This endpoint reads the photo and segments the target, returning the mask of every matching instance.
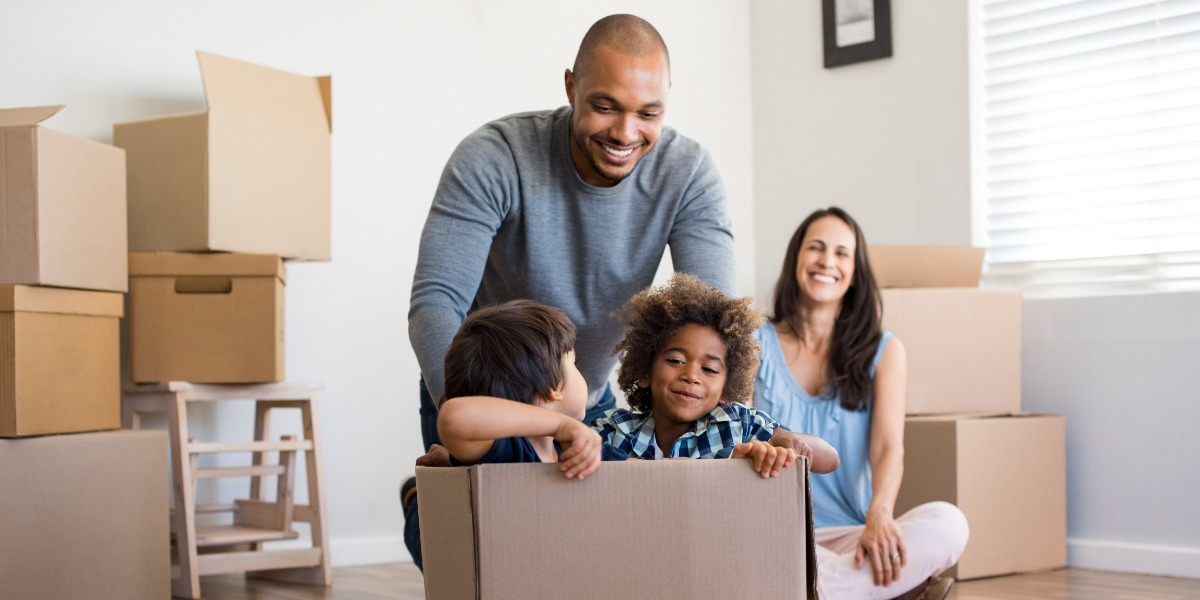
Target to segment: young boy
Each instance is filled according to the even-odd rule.
[[[430,453],[417,460],[417,465],[459,465],[497,463],[557,462],[565,477],[583,480],[598,470],[600,460],[625,460],[629,455],[605,447],[597,433],[582,423],[587,397],[586,383],[575,365],[575,327],[563,311],[528,300],[517,300],[477,310],[462,323],[451,344],[445,360],[447,402],[442,403],[438,416],[438,431],[444,447],[432,447]],[[417,495],[414,478],[408,479],[401,488],[401,500],[406,520],[404,540],[418,567],[422,567]]]
[[[754,440],[791,448],[809,459],[813,473],[834,471],[839,464],[836,449],[817,436],[786,432],[768,414],[742,405],[752,397],[759,348],[752,335],[764,321],[761,313],[751,306],[750,298],[732,299],[692,275],[678,273],[663,288],[649,288],[636,295],[620,312],[627,334],[613,351],[620,355],[618,382],[632,410],[618,408],[604,413],[592,424],[606,443],[637,458],[720,458],[740,456],[739,445]]]

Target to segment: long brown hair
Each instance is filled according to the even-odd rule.
[[[785,323],[797,336],[802,334],[802,308],[798,298],[801,291],[796,275],[799,252],[805,236],[812,223],[824,217],[832,216],[846,223],[854,233],[856,244],[854,255],[855,268],[852,282],[842,302],[835,326],[829,354],[829,367],[831,371],[831,388],[841,399],[844,409],[857,411],[866,410],[871,396],[871,367],[882,333],[881,327],[882,305],[879,289],[871,268],[864,234],[855,220],[843,209],[832,206],[812,212],[799,226],[790,240],[774,293],[774,314],[770,320],[773,324]]]

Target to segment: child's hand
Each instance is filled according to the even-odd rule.
[[[753,460],[752,467],[755,471],[761,474],[763,478],[769,478],[777,475],[785,467],[792,465],[795,461],[796,455],[792,449],[774,446],[759,440],[751,440],[753,441],[736,444],[730,458],[741,458],[748,457]]]
[[[566,417],[554,435],[554,439],[563,447],[563,452],[559,456],[559,468],[567,478],[585,479],[596,471],[600,467],[602,442],[600,436],[595,430],[579,421]]]
[[[791,448],[795,453],[797,457],[806,457],[811,464],[814,457],[812,446],[805,441],[804,437],[796,433],[777,427],[769,442],[771,445],[783,448]]]
[[[447,467],[452,466],[449,451],[444,447],[438,444],[432,444],[429,449],[428,453],[417,458],[416,462],[416,466]]]

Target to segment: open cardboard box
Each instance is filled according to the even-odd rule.
[[[1021,404],[1021,293],[1015,291],[978,288],[983,258],[983,249],[951,246],[870,246],[869,251],[874,273],[882,288],[883,328],[894,333],[906,348],[908,375],[906,410],[908,414],[998,413],[1020,412]]]
[[[911,416],[906,418],[904,479],[896,505],[896,515],[923,503],[940,499],[955,504],[965,513],[970,529],[969,542],[957,566],[946,573],[961,580],[1058,568],[1066,565],[1066,481],[1065,420],[1062,415],[1025,413],[1008,415],[967,415]]]
[[[126,150],[128,163],[129,251],[220,251],[273,254],[295,259],[330,260],[331,132],[331,78],[305,77],[198,51],[208,111],[114,124],[114,144]]]
[[[120,428],[119,322],[123,312],[123,295],[118,293],[15,285],[0,285],[0,437],[15,437],[111,429]]]
[[[119,148],[56,131],[39,125],[62,109],[62,105],[0,110],[0,284],[38,285],[120,292],[127,291],[126,255],[127,251],[125,152]]]
[[[776,478],[764,480],[743,459],[721,460],[632,461],[605,464],[585,481],[566,480],[554,464],[504,464],[451,468],[417,467],[426,599],[457,600],[651,597],[662,600],[704,598],[816,598],[816,561],[806,461],[799,461]]]
[[[128,255],[130,276],[129,311],[127,322],[131,380],[136,383],[185,381],[201,383],[260,383],[284,380],[285,356],[285,267],[279,255],[212,253],[132,253]]]

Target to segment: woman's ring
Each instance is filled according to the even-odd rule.
[[[897,550],[892,552],[890,556],[890,557],[893,561],[897,561],[900,560],[900,552]]]

